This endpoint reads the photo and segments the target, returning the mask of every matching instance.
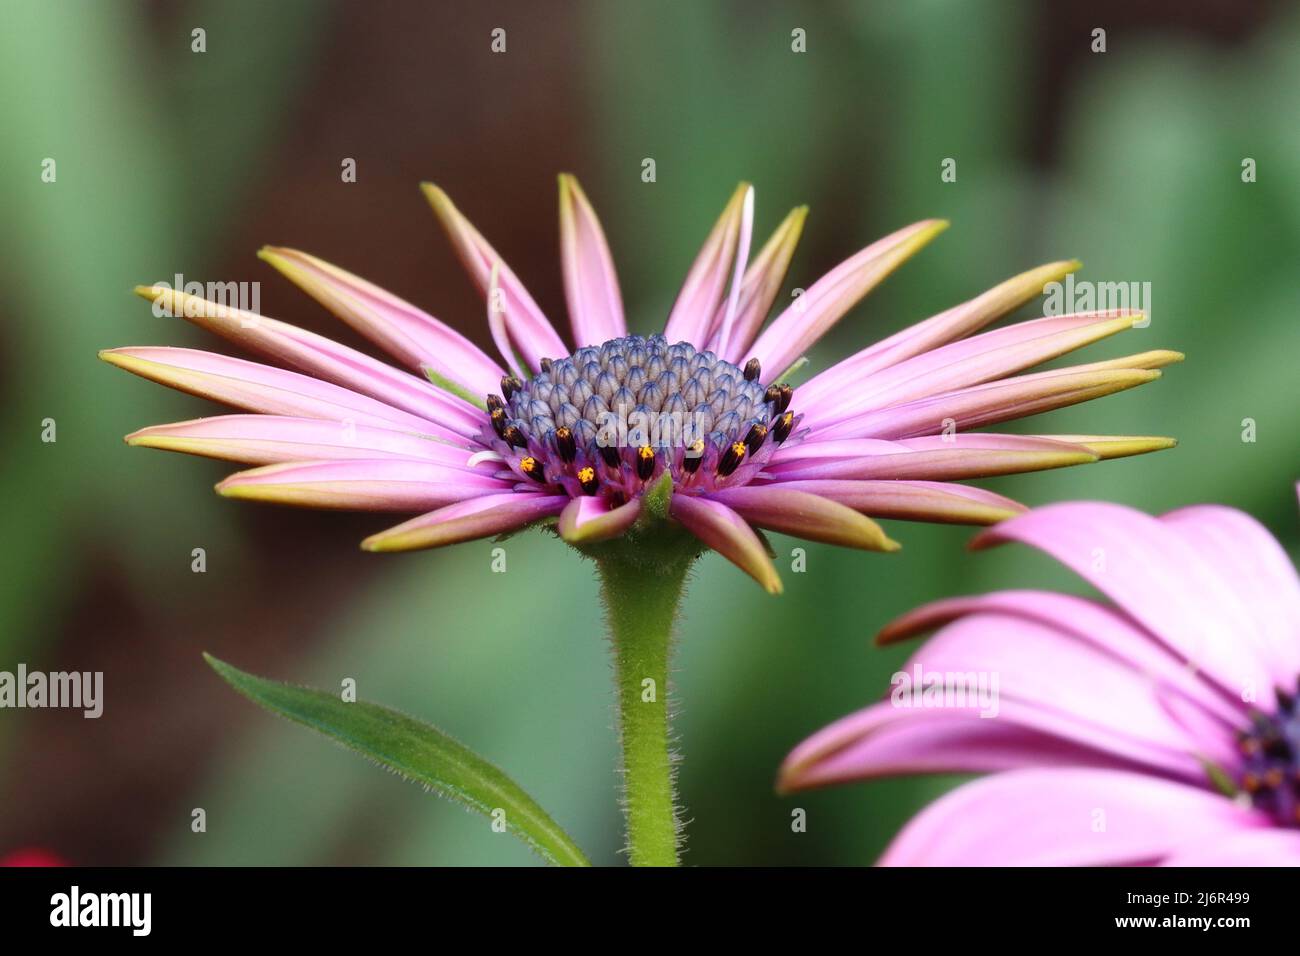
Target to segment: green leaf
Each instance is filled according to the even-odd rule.
[[[345,702],[336,694],[260,678],[239,670],[205,653],[207,663],[238,692],[271,711],[319,732],[404,777],[490,817],[496,809],[504,811],[505,826],[551,864],[573,866],[591,865],[582,852],[552,818],[525,792],[503,772],[438,729],[393,710],[365,702]]]

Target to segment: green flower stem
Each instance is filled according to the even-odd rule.
[[[673,628],[696,549],[670,549],[650,563],[633,542],[604,549],[596,557],[614,654],[624,778],[624,799],[630,862],[636,866],[677,866],[679,825],[675,802],[672,755],[670,751],[668,696],[669,662]]]

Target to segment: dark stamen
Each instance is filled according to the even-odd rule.
[[[786,410],[780,417],[773,426],[773,434],[774,440],[778,445],[784,442],[789,436],[792,430],[794,421],[794,414]]]
[[[577,473],[577,478],[584,492],[589,495],[594,495],[599,488],[599,482],[596,476],[595,469],[589,466],[580,469]]]
[[[744,440],[747,450],[750,455],[754,454],[761,446],[767,435],[768,431],[767,427],[759,423],[755,423],[750,428]]]
[[[732,443],[720,459],[717,468],[717,475],[724,477],[731,475],[740,464],[745,456],[747,447],[744,442],[738,441]]]
[[[511,399],[517,391],[523,388],[523,384],[519,378],[511,375],[505,375],[501,380],[501,391],[507,401]]]
[[[751,358],[746,364],[743,371],[744,379],[751,382],[756,381],[759,377],[761,373],[761,364],[757,358]]]
[[[778,415],[783,414],[788,408],[792,400],[793,390],[790,385],[783,383],[776,387],[778,390],[778,399],[774,406],[774,412]]]
[[[520,459],[520,469],[530,478],[540,484],[544,484],[546,481],[544,466],[534,457],[528,456]]]
[[[636,471],[638,478],[644,481],[649,479],[653,473],[656,459],[654,450],[649,446],[642,446],[638,449],[636,465]]]
[[[684,454],[682,464],[683,469],[688,473],[693,474],[698,470],[703,460],[706,446],[702,439],[696,439],[689,447]]]
[[[527,440],[520,429],[516,426],[511,424],[504,427],[501,437],[510,447],[527,448]]]
[[[576,441],[572,432],[568,427],[560,426],[555,431],[557,449],[563,461],[570,464],[576,458]]]

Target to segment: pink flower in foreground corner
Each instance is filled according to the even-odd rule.
[[[995,771],[940,798],[907,824],[879,861],[886,865],[1300,865],[1300,718],[1295,699],[1300,668],[1300,581],[1285,552],[1263,527],[1240,511],[1213,505],[1184,508],[1156,518],[1120,505],[1081,502],[1039,508],[980,534],[976,546],[1017,540],[1045,551],[1097,586],[1114,604],[1049,592],[1011,591],[939,601],[905,615],[884,628],[882,643],[941,628],[909,661],[906,672],[936,675],[943,691],[997,674],[998,703],[982,712],[951,697],[945,706],[896,706],[888,700],[840,720],[797,746],[781,769],[781,786],[788,790],[908,773]]]
[[[286,368],[184,348],[138,347],[105,350],[102,358],[137,375],[250,412],[145,428],[127,437],[130,443],[257,465],[218,484],[223,495],[304,506],[423,514],[364,541],[367,550],[390,551],[441,546],[549,521],[565,539],[579,546],[618,536],[663,513],[776,593],[781,583],[755,527],[876,551],[897,548],[870,517],[988,524],[1024,509],[1007,499],[956,480],[1057,467],[1170,447],[1170,439],[1126,436],[1026,436],[968,431],[1113,393],[1151,380],[1181,355],[1166,350],[1024,375],[1022,371],[1134,325],[1141,313],[1095,313],[1042,318],[975,335],[1079,266],[1074,261],[1046,264],[864,349],[792,390],[784,378],[809,348],[889,273],[946,227],[942,221],[922,221],[887,236],[835,267],[763,328],[801,231],[806,209],[794,209],[750,262],[753,190],[743,183],[724,210],[688,274],[660,335],[630,336],[610,251],[594,211],[572,176],[560,176],[560,251],[572,336],[564,341],[511,270],[440,189],[427,184],[424,191],[488,306],[488,324],[501,360],[487,354],[436,318],[355,276],[302,252],[268,247],[260,255],[355,330],[391,355],[402,369],[296,327],[159,286],[136,289],[155,304]],[[665,509],[644,493],[665,487],[672,482]]]

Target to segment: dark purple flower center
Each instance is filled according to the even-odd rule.
[[[1244,759],[1239,785],[1248,794],[1254,807],[1270,814],[1283,826],[1300,827],[1300,716],[1294,695],[1278,690],[1278,710],[1272,715],[1259,713],[1252,716],[1252,728],[1239,736],[1238,744]]]
[[[543,361],[541,373],[526,382],[509,375],[502,382],[502,394],[486,397],[492,428],[484,437],[520,475],[543,485],[559,485],[572,496],[604,494],[619,501],[628,499],[669,470],[676,489],[691,491],[747,482],[794,429],[798,417],[788,410],[793,392],[789,385],[762,385],[759,361],[752,359],[742,368],[685,342],[671,344],[661,335],[646,337],[632,335],[578,350],[566,358]]]

